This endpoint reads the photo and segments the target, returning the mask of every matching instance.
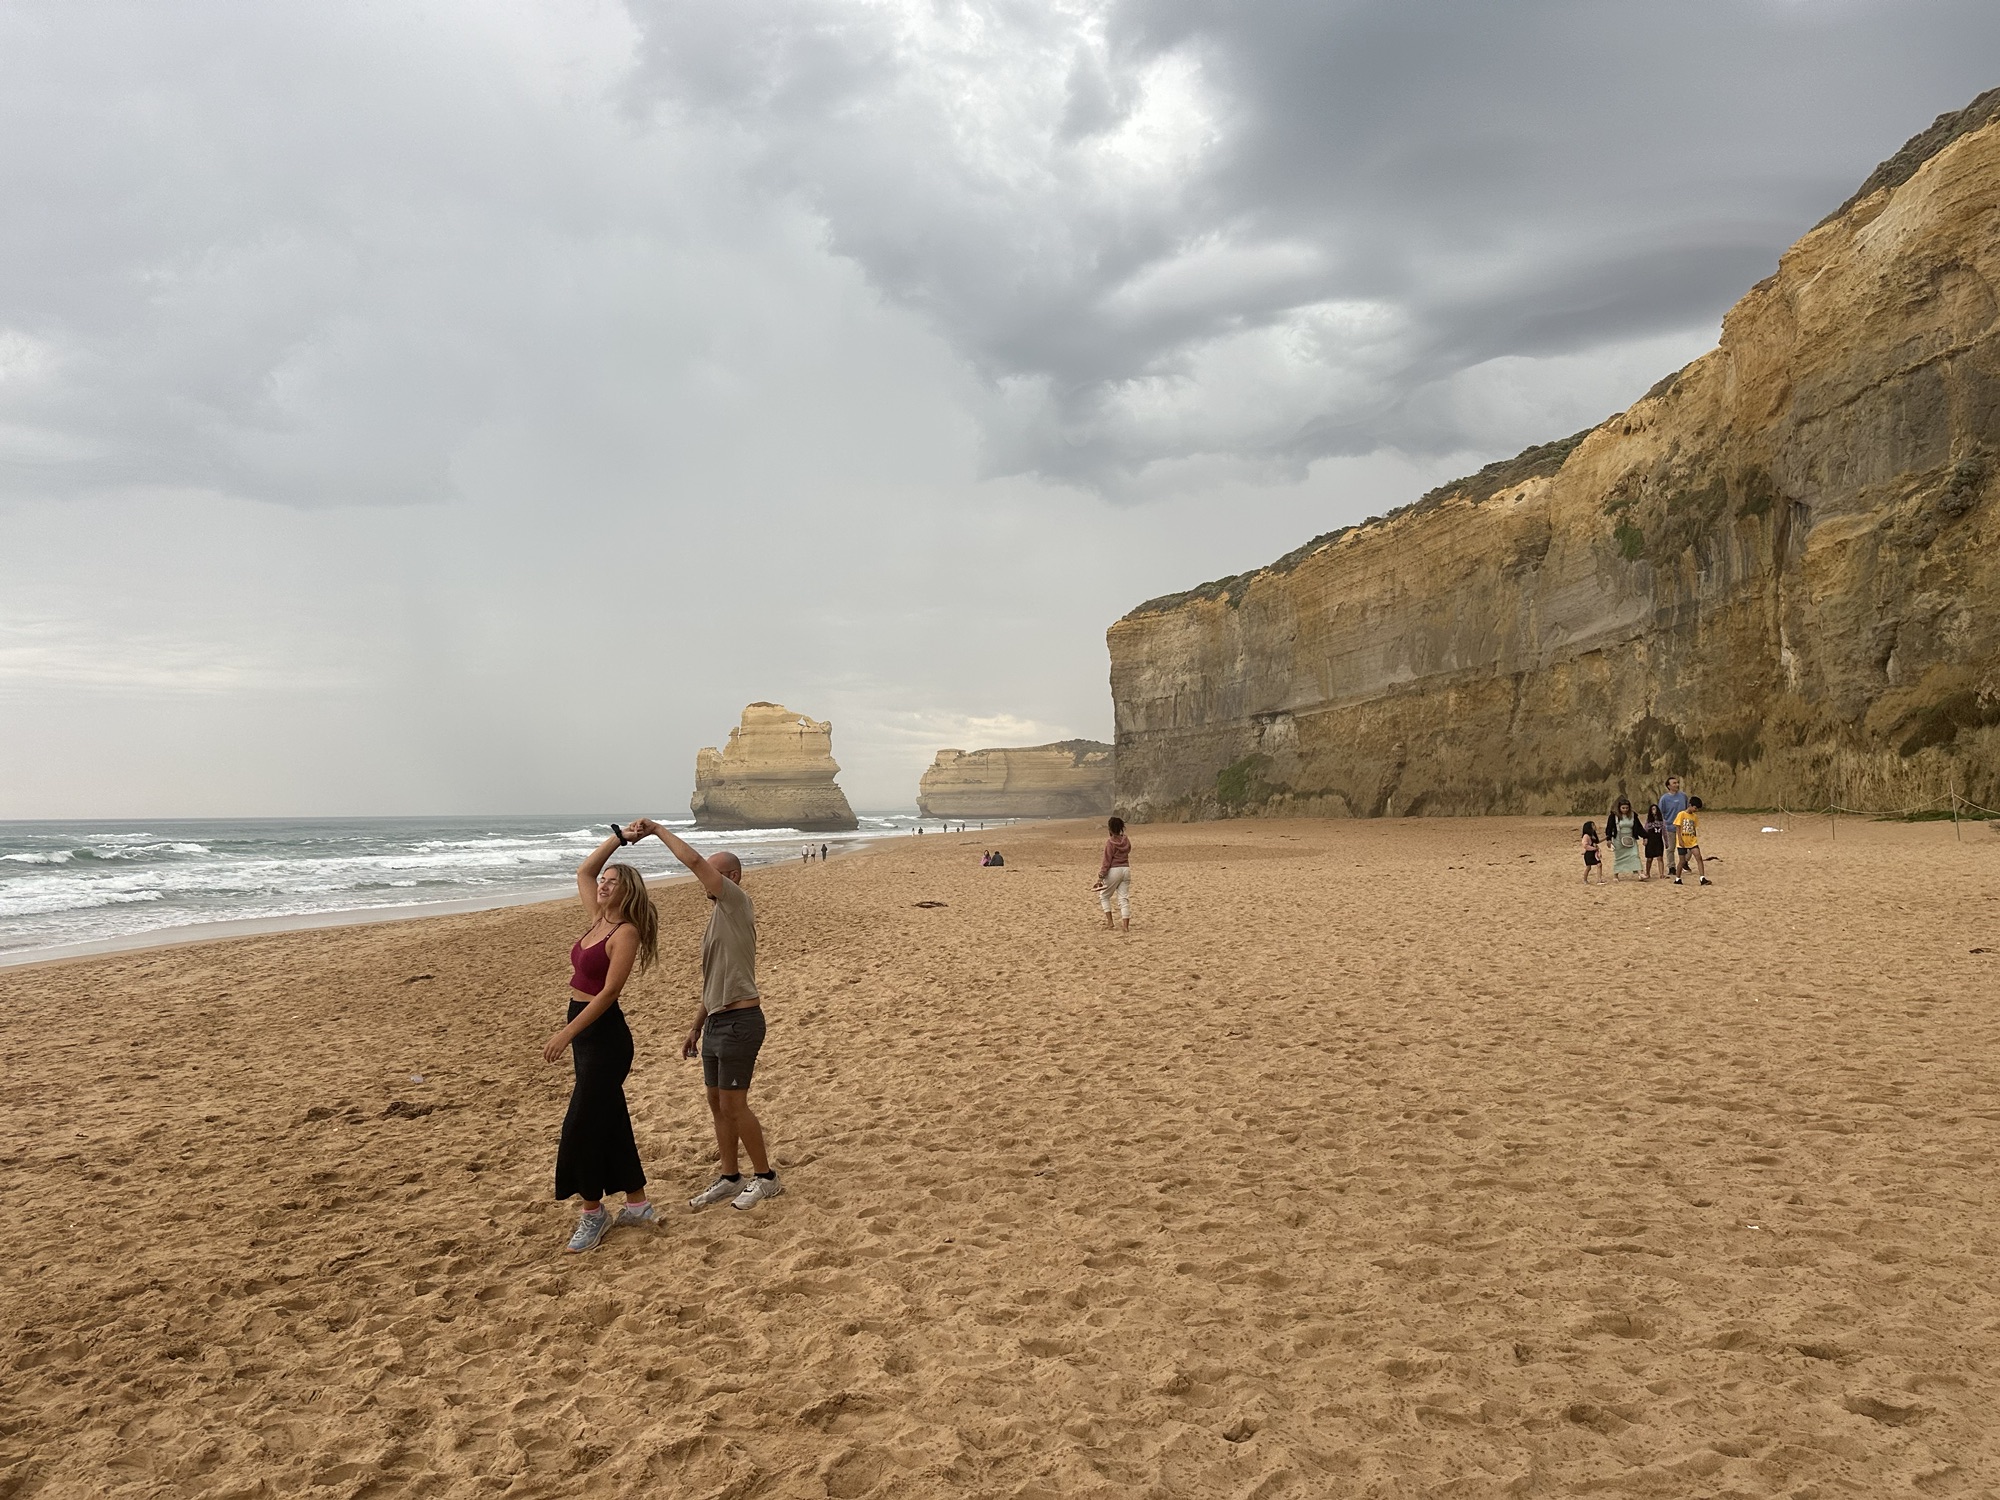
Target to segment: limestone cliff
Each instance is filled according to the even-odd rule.
[[[708,747],[698,751],[692,813],[702,828],[792,828],[812,832],[848,831],[858,824],[835,778],[840,768],[831,757],[831,723],[811,720],[770,702],[748,704],[723,750]]]
[[[1029,748],[995,748],[966,752],[954,749],[940,750],[920,781],[918,808],[926,816],[949,818],[1015,818],[1084,817],[1110,812],[1113,799],[1113,747],[1093,741],[1073,740]]]
[[[1621,788],[1636,794],[1674,769],[1714,806],[1893,806],[1958,791],[2000,808],[2000,294],[2000,89],[1914,140],[1848,205],[1806,235],[1728,314],[1719,346],[1598,427],[1440,489],[1392,516],[1318,538],[1267,568],[1141,605],[1110,628],[1119,808],[1131,817],[1178,818],[1254,813],[1368,814],[1597,811]]]

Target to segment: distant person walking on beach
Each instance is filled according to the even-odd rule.
[[[1678,879],[1683,867],[1677,848],[1676,818],[1689,805],[1689,797],[1683,792],[1681,777],[1669,776],[1658,804],[1664,824],[1669,874]]]
[[[1594,821],[1586,821],[1582,829],[1580,844],[1584,869],[1583,882],[1588,885],[1593,871],[1598,872],[1600,885],[1604,879],[1600,858],[1601,841]]]
[[[716,1181],[689,1201],[694,1210],[729,1199],[735,1209],[746,1210],[784,1191],[769,1162],[761,1123],[748,1106],[748,1091],[767,1028],[755,975],[757,937],[753,903],[741,885],[742,866],[735,854],[722,850],[707,858],[651,819],[640,819],[625,831],[634,840],[653,834],[696,876],[713,904],[701,947],[703,984],[701,1000],[682,1050],[685,1058],[701,1057],[705,1090],[718,1146],[720,1170]],[[754,1175],[745,1183],[740,1172],[739,1146],[749,1157]]]
[[[1644,840],[1644,878],[1650,880],[1655,863],[1660,864],[1662,877],[1667,874],[1665,842],[1668,831],[1658,803],[1649,806],[1642,824]]]
[[[1113,927],[1112,904],[1115,893],[1124,930],[1129,930],[1130,880],[1129,866],[1131,843],[1124,833],[1125,825],[1123,819],[1113,816],[1108,821],[1108,837],[1104,846],[1100,869],[1094,889],[1098,892],[1107,930]]]
[[[1692,865],[1699,878],[1699,884],[1705,886],[1713,884],[1705,874],[1705,862],[1700,848],[1699,821],[1703,803],[1699,797],[1689,798],[1686,807],[1677,814],[1674,825],[1677,835],[1679,866],[1674,875],[1674,883],[1683,884],[1683,874]]]
[[[572,970],[567,1022],[542,1048],[545,1062],[556,1064],[566,1049],[572,1052],[575,1081],[562,1129],[556,1164],[555,1198],[582,1197],[585,1209],[566,1248],[573,1253],[595,1248],[610,1227],[653,1223],[658,1213],[645,1195],[645,1181],[623,1087],[634,1058],[634,1040],[618,1000],[632,970],[649,968],[656,952],[657,918],[640,872],[628,865],[607,863],[627,840],[615,830],[577,870],[578,894],[593,920],[570,951]],[[602,1201],[607,1191],[623,1192],[625,1201],[614,1220]]]
[[[1607,820],[1606,835],[1613,853],[1612,876],[1614,880],[1623,875],[1638,875],[1642,881],[1647,878],[1641,867],[1641,845],[1643,829],[1629,799],[1619,798]]]

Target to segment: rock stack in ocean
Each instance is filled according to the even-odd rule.
[[[1110,812],[1113,799],[1113,747],[1089,740],[1072,740],[1034,747],[985,749],[968,752],[952,749],[940,750],[920,781],[918,808],[924,816],[947,818],[1016,818],[1081,817]]]
[[[1268,567],[1140,605],[1110,629],[1119,808],[1132,817],[1601,811],[1619,790],[1640,798],[1666,771],[1684,773],[1712,807],[1898,807],[1959,794],[2000,807],[2000,89],[1914,139],[1835,214],[1804,236],[1727,315],[1720,345],[1599,426],[1438,489],[1399,513],[1318,538]]]
[[[705,828],[793,828],[810,832],[849,831],[858,823],[836,779],[840,768],[831,756],[831,726],[765,701],[748,704],[722,751],[709,746],[698,751],[695,788],[690,806],[698,826]]]

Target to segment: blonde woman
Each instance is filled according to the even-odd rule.
[[[627,864],[609,864],[612,854],[627,841],[615,828],[577,871],[578,893],[593,922],[570,950],[572,969],[567,1023],[544,1044],[543,1060],[554,1065],[568,1049],[573,1059],[575,1082],[563,1125],[556,1165],[556,1200],[580,1197],[585,1208],[566,1249],[575,1254],[594,1248],[611,1226],[653,1224],[658,1212],[645,1195],[645,1182],[623,1087],[635,1055],[633,1038],[618,1000],[634,970],[644,971],[655,959],[658,920],[640,872]],[[625,1202],[614,1219],[602,1200],[608,1191],[623,1192]]]

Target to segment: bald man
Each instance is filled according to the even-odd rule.
[[[625,831],[632,842],[654,834],[698,878],[713,905],[702,942],[703,991],[682,1055],[702,1058],[705,1088],[719,1151],[720,1172],[715,1182],[688,1201],[692,1210],[729,1200],[735,1209],[746,1210],[784,1191],[769,1163],[761,1124],[748,1105],[748,1091],[766,1028],[755,974],[756,936],[754,907],[741,885],[742,866],[734,854],[723,850],[706,857],[651,819],[640,819]],[[738,1144],[750,1160],[754,1173],[746,1182],[740,1172]]]

